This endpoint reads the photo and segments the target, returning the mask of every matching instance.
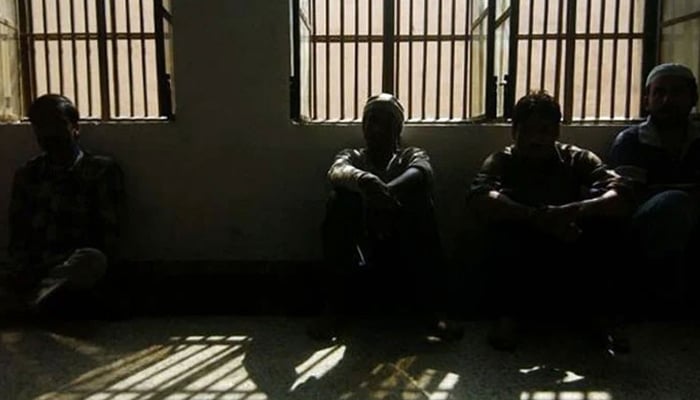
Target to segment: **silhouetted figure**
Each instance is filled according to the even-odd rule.
[[[102,294],[99,289],[117,255],[117,247],[123,218],[125,197],[122,171],[111,158],[90,154],[79,145],[79,112],[69,99],[61,95],[49,94],[37,98],[30,107],[29,117],[37,142],[43,152],[16,171],[13,184],[9,218],[10,226],[9,252],[12,262],[10,269],[1,273],[3,290],[40,311],[73,314],[80,314],[81,310],[65,309],[71,307],[91,308]]]
[[[685,283],[688,279],[697,281],[698,243],[699,245],[698,224],[700,212],[700,123],[689,119],[690,112],[698,100],[698,87],[693,73],[685,66],[678,64],[664,64],[654,67],[647,77],[644,101],[649,115],[646,120],[619,133],[611,148],[610,163],[620,173],[636,181],[640,195],[639,205],[633,217],[633,238],[637,243],[638,268],[635,277],[647,300],[645,306],[654,308],[660,305],[665,313],[674,312],[666,306],[680,307],[688,293]]]
[[[366,147],[359,149],[346,149],[337,154],[328,174],[329,181],[333,188],[323,227],[323,250],[327,267],[325,285],[331,314],[336,313],[341,304],[369,303],[367,299],[375,299],[374,304],[390,313],[405,304],[416,306],[423,303],[428,313],[445,304],[435,304],[439,298],[446,296],[445,284],[439,285],[436,278],[444,274],[439,237],[433,210],[432,195],[433,172],[426,150],[414,147],[401,147],[401,134],[404,118],[404,109],[396,98],[388,94],[381,94],[369,98],[364,108],[362,126]],[[330,337],[337,333],[337,322],[333,316],[309,331],[313,336]],[[438,334],[456,333],[440,321]]]
[[[559,142],[561,111],[557,101],[544,91],[530,93],[520,99],[514,107],[512,127],[513,144],[487,158],[471,186],[469,202],[485,226],[488,254],[488,265],[490,303],[500,317],[489,335],[489,341],[496,349],[513,350],[517,345],[516,324],[525,316],[543,314],[549,318],[570,314],[579,315],[589,313],[608,315],[619,313],[617,277],[621,268],[616,256],[622,217],[629,213],[630,202],[624,194],[630,192],[625,180],[605,168],[600,159],[590,151]],[[617,337],[617,346],[622,346],[622,338]]]

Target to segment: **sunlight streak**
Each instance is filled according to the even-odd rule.
[[[295,371],[299,376],[288,391],[293,391],[312,377],[318,379],[322,377],[337,365],[341,361],[344,356],[346,349],[346,345],[336,345],[317,351],[305,361],[299,365],[295,367]]]

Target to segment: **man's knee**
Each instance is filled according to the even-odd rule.
[[[676,190],[668,190],[655,195],[648,200],[640,207],[635,215],[635,219],[653,219],[666,220],[669,218],[680,221],[696,220],[698,216],[698,206],[693,197],[684,191]]]
[[[696,228],[700,214],[700,209],[694,198],[686,192],[675,190],[669,190],[656,195],[641,205],[633,217],[633,227],[645,235],[683,242]]]
[[[74,287],[80,289],[88,289],[93,287],[106,275],[108,264],[108,260],[105,254],[100,250],[93,248],[79,248],[72,253],[63,263],[54,268],[50,272],[50,276],[57,278],[65,278]]]

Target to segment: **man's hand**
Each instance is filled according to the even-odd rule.
[[[579,205],[574,203],[560,206],[548,206],[535,212],[532,217],[532,222],[536,229],[549,234],[565,242],[572,242],[578,239],[581,234],[581,230],[576,224],[576,220],[579,210]]]
[[[366,201],[367,207],[367,227],[370,234],[381,240],[391,236],[394,232],[395,228],[395,216],[401,206],[397,199],[392,194],[389,186],[376,176],[372,174],[366,174],[360,181],[360,188]]]
[[[396,198],[394,198],[387,184],[386,184],[378,177],[372,174],[366,174],[359,180],[359,187],[367,202],[367,207],[370,209],[392,211],[397,210],[401,205]]]

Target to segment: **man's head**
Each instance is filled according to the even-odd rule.
[[[71,161],[76,153],[79,134],[78,122],[79,118],[79,112],[71,101],[66,97],[55,94],[46,94],[36,99],[31,105],[29,111],[29,118],[39,146],[44,150],[52,161],[61,163]]]
[[[528,158],[543,159],[551,157],[555,151],[555,143],[559,136],[561,113],[560,107],[556,100],[545,91],[539,91],[530,93],[518,100],[513,111],[512,124],[512,134],[515,141],[515,147],[520,155]]]
[[[404,108],[396,97],[390,94],[384,93],[370,97],[367,101],[363,110],[362,124],[364,137],[369,149],[385,152],[393,151],[398,147],[403,126],[404,116]]]
[[[697,83],[692,71],[682,64],[666,63],[654,67],[646,79],[645,106],[653,122],[660,127],[672,127],[685,124],[692,108],[698,103],[698,90]]]

